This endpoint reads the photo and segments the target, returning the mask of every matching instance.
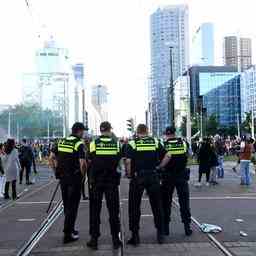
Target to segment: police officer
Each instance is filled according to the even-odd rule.
[[[169,225],[171,213],[172,201],[174,190],[176,188],[179,200],[180,210],[182,221],[184,223],[185,233],[188,237],[193,233],[190,226],[191,220],[190,206],[189,197],[189,187],[188,183],[189,177],[189,171],[186,167],[187,161],[187,144],[180,138],[176,138],[175,133],[176,131],[174,127],[167,127],[165,133],[166,137],[166,141],[164,143],[165,148],[171,158],[164,163],[164,161],[160,164],[160,168],[165,167],[162,177],[162,196],[164,213],[165,229],[164,228],[165,235],[169,235]]]
[[[119,216],[120,210],[119,190],[120,180],[120,175],[117,171],[118,164],[121,158],[121,151],[119,141],[112,136],[111,130],[112,128],[110,122],[102,122],[100,128],[101,136],[94,140],[90,144],[89,159],[91,162],[89,177],[89,183],[90,187],[89,191],[90,209],[90,231],[91,239],[86,245],[94,250],[98,250],[98,239],[100,235],[100,214],[101,212],[103,195],[105,195],[106,203],[108,209],[111,232],[114,249],[118,249],[122,244],[119,238],[120,228],[120,220]]]
[[[127,243],[135,246],[140,243],[139,230],[140,215],[141,215],[140,209],[142,196],[145,189],[148,195],[154,217],[154,221],[157,232],[157,240],[159,244],[163,243],[163,213],[160,182],[156,168],[159,163],[159,160],[165,156],[166,152],[162,144],[155,138],[148,135],[148,129],[146,125],[142,124],[137,126],[136,136],[134,139],[130,141],[126,149],[126,169],[127,175],[131,178],[129,188],[129,227],[132,234],[131,238]]]
[[[75,241],[79,239],[78,231],[75,230],[75,223],[79,206],[81,195],[81,186],[82,180],[85,175],[86,169],[86,156],[84,144],[82,140],[83,135],[85,128],[83,124],[78,122],[73,125],[72,129],[72,133],[69,137],[59,140],[58,144],[53,147],[50,157],[50,165],[55,171],[56,178],[60,179],[60,181],[64,211],[65,218],[64,223],[64,237],[63,242],[67,243]]]

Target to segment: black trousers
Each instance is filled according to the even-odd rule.
[[[76,179],[68,181],[64,178],[60,180],[63,204],[64,206],[64,213],[65,217],[64,222],[64,228],[63,232],[67,235],[71,234],[75,229],[75,224],[77,216],[80,201],[81,195],[81,178],[76,178]]]
[[[100,217],[102,206],[103,195],[105,195],[106,205],[108,210],[110,227],[111,231],[111,235],[114,237],[118,236],[120,229],[120,207],[119,190],[119,186],[115,184],[99,184],[90,184],[89,194],[90,206],[90,235],[95,238],[98,238],[100,235]]]
[[[16,180],[14,180],[11,182],[12,184],[12,198],[15,199],[16,199],[17,195],[16,188]],[[9,197],[9,190],[10,182],[9,181],[5,183],[5,197]]]
[[[148,194],[151,207],[153,213],[155,226],[159,232],[163,232],[164,222],[163,208],[162,203],[160,181],[156,173],[151,175],[147,175],[140,177],[135,177],[130,181],[129,190],[129,203],[128,201],[129,209],[129,227],[132,232],[138,232],[140,227],[139,225],[140,221],[141,213],[141,202],[144,190],[146,189],[147,194]]]
[[[205,171],[206,177],[206,182],[209,182],[210,176],[210,169]],[[203,172],[199,170],[199,176],[198,181],[201,182],[202,178],[204,172]]]
[[[185,224],[190,224],[191,222],[190,202],[189,197],[189,186],[187,180],[180,180],[168,179],[168,178],[162,180],[162,195],[164,214],[164,219],[165,225],[169,225],[169,223],[171,220],[171,214],[172,202],[174,190],[176,188],[177,193],[180,207],[180,211],[182,222]]]
[[[26,182],[27,184],[29,181],[30,174],[31,172],[31,168],[32,164],[29,162],[25,161],[21,161],[20,165],[21,163],[20,178],[20,183],[22,183],[24,170],[25,168]]]

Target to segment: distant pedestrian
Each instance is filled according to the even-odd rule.
[[[23,178],[23,174],[25,169],[26,175],[26,184],[29,185],[33,184],[34,183],[30,182],[30,178],[31,168],[33,164],[34,170],[35,174],[36,173],[36,169],[35,160],[32,148],[28,145],[26,139],[23,139],[22,141],[22,145],[20,148],[19,157],[21,166],[20,175],[20,184],[22,184]]]
[[[16,150],[15,145],[15,140],[13,139],[8,139],[4,149],[5,155],[1,156],[3,165],[3,167],[6,177],[4,196],[5,199],[10,199],[9,192],[9,187],[11,182],[12,188],[12,199],[14,200],[18,199],[16,189],[16,179],[17,181],[19,171],[21,166],[20,165],[17,148]]]
[[[242,141],[241,144],[240,162],[241,180],[241,185],[250,185],[251,181],[250,174],[250,167],[251,159],[253,151],[253,140],[251,139],[245,139],[245,141]]]
[[[210,175],[211,161],[211,148],[210,141],[208,138],[204,138],[199,149],[198,155],[199,169],[199,174],[197,186],[201,186],[201,182],[203,174],[206,174],[206,185],[209,186]]]
[[[218,164],[217,168],[218,172],[218,178],[224,178],[224,165],[223,167],[224,161],[225,149],[225,145],[224,141],[223,141],[219,138],[218,138],[215,143],[215,146],[218,159]]]
[[[217,153],[217,149],[216,148],[213,139],[210,144],[211,148],[210,146],[210,184],[215,185],[217,185],[218,184],[217,179],[217,169],[219,165],[218,157]]]

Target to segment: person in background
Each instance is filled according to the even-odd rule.
[[[22,145],[20,148],[19,157],[21,166],[20,175],[20,184],[22,184],[24,170],[25,168],[26,174],[26,184],[29,185],[33,184],[34,183],[30,182],[30,175],[32,164],[33,164],[34,169],[34,173],[37,173],[36,168],[34,156],[32,149],[27,143],[26,139],[23,139],[22,141]]]
[[[250,185],[251,181],[250,174],[250,164],[253,151],[253,144],[254,140],[250,138],[248,139],[246,138],[245,140],[241,142],[240,161],[241,180],[240,186],[241,185]]]
[[[218,164],[217,168],[218,172],[218,178],[222,178],[223,180],[224,176],[224,169],[223,165],[224,161],[224,155],[226,150],[225,149],[225,145],[224,140],[223,142],[219,136],[216,138],[215,147],[218,159]]]
[[[213,140],[211,140],[210,143],[211,148],[210,153],[210,184],[215,185],[217,185],[218,184],[217,179],[217,166],[219,166],[218,156],[217,153],[215,144]]]
[[[202,176],[205,172],[206,176],[206,186],[209,186],[210,175],[211,161],[211,147],[209,138],[204,138],[202,143],[199,149],[198,155],[199,169],[199,173],[198,184],[197,182],[196,186],[201,186],[201,182]]]
[[[4,171],[2,163],[1,156],[0,158],[0,175],[4,175]],[[0,147],[0,157],[2,154],[3,156],[4,151],[3,150],[3,145],[1,142]],[[0,192],[1,194],[1,190]]]
[[[5,199],[10,199],[9,192],[9,187],[11,182],[12,186],[12,199],[14,200],[18,199],[16,189],[16,181],[18,177],[18,173],[21,167],[20,165],[18,153],[17,149],[15,147],[15,140],[13,139],[8,139],[4,149],[5,155],[2,156],[3,167],[6,177],[4,196]]]

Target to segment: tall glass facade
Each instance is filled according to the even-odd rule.
[[[153,134],[161,135],[166,126],[171,124],[169,118],[170,116],[168,112],[170,102],[170,98],[168,94],[168,89],[170,85],[170,68],[171,70],[170,61],[170,47],[172,47],[172,67],[173,81],[184,73],[189,63],[189,44],[188,7],[185,5],[173,5],[160,8],[151,15],[151,78],[152,78],[149,90],[150,103],[151,107],[150,114],[151,112],[151,127]]]
[[[255,117],[256,115],[256,66],[254,66],[249,69],[241,73],[241,108],[242,120],[246,119],[245,118],[245,113],[247,112],[251,112],[253,109],[254,115]]]
[[[203,96],[209,92],[210,91],[216,88],[238,75],[236,67],[220,66],[194,66],[189,68],[190,84],[190,90],[191,110],[192,114],[196,112],[198,112],[198,100],[199,96]]]
[[[197,30],[193,36],[192,41],[192,52],[191,50],[192,59],[191,61],[192,65],[198,65],[209,66],[209,65],[213,66],[214,64],[214,48],[215,50],[214,43],[214,25],[211,23],[203,23]]]
[[[237,75],[237,72],[208,72],[206,73],[201,73],[199,74],[200,92],[199,90],[200,95],[204,95],[213,89],[218,87],[224,83],[231,79]]]
[[[236,126],[238,117],[240,122],[241,118],[240,89],[240,75],[236,75],[236,76],[214,89],[211,90],[203,96],[204,106],[207,111],[207,116],[215,115],[218,121],[221,126]]]

